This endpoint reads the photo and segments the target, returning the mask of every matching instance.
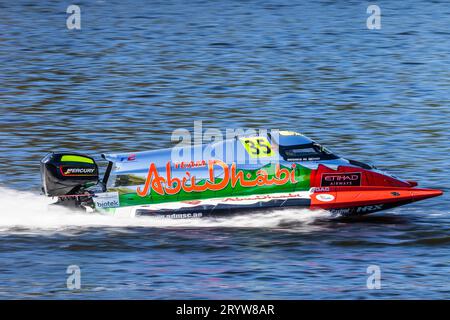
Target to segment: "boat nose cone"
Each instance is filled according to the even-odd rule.
[[[412,197],[416,199],[424,199],[439,196],[443,195],[443,191],[439,190],[429,189],[412,189],[411,192]]]

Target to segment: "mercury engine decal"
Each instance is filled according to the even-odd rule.
[[[92,168],[72,167],[67,167],[61,166],[60,169],[61,174],[64,176],[95,176],[96,174],[96,168]]]

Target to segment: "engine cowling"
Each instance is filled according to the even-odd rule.
[[[49,153],[40,161],[41,170],[42,188],[44,193],[48,196],[60,196],[77,193],[88,184],[97,183],[99,179],[99,172],[98,167],[93,158],[82,154],[70,153]]]

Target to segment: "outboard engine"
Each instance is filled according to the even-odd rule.
[[[50,153],[42,159],[40,164],[41,168],[42,189],[46,196],[61,196],[80,193],[85,188],[98,182],[99,178],[99,172],[98,167],[93,158],[81,154],[71,153]]]

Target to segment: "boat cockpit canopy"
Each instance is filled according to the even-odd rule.
[[[324,147],[316,143],[312,143],[308,144],[305,144],[285,147],[279,146],[279,152],[282,157],[287,161],[306,161],[329,160],[335,159],[339,158],[330,151]]]
[[[280,155],[287,161],[304,161],[327,160],[337,159],[338,157],[324,147],[305,136],[299,133],[292,131],[279,131],[278,134],[271,134],[271,140],[278,144]]]

